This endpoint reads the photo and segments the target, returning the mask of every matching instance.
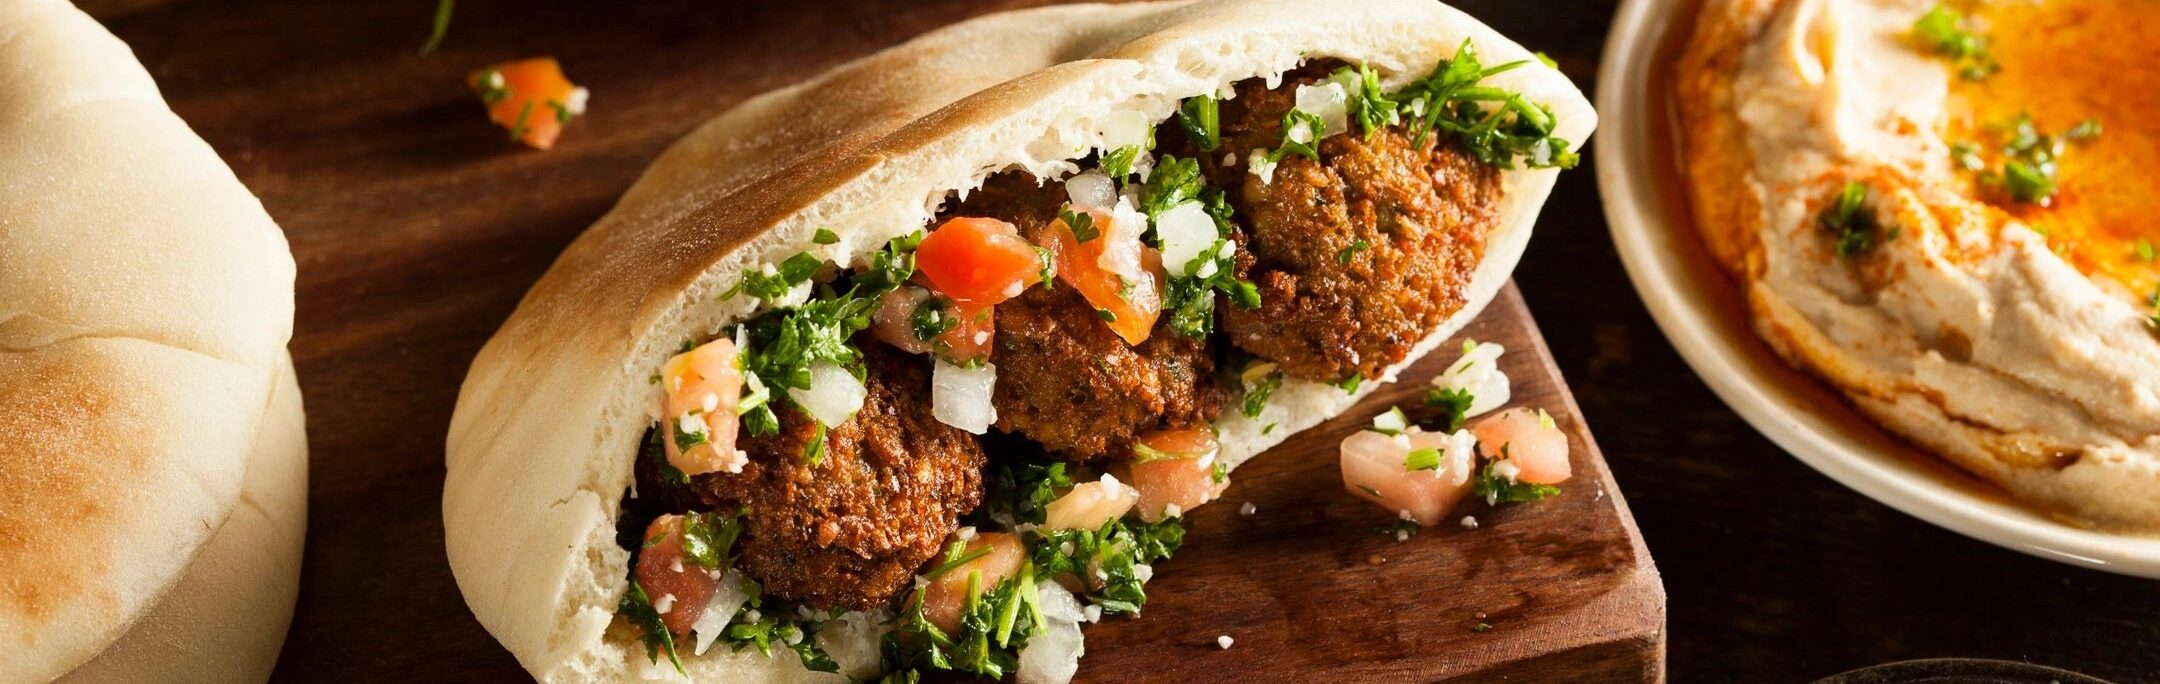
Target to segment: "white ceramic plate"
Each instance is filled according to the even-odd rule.
[[[1716,394],[1758,430],[1806,464],[1870,498],[1947,529],[2000,546],[2073,565],[2160,579],[2160,539],[2109,534],[2075,527],[2013,502],[2003,492],[1955,469],[1878,428],[1823,385],[1787,365],[1756,338],[1735,285],[1704,250],[1690,224],[1668,123],[1669,63],[1691,27],[1695,3],[1676,0],[1626,0],[1618,12],[1606,46],[1596,96],[1602,129],[1596,139],[1596,170],[1612,235],[1631,279],[1665,335]]]

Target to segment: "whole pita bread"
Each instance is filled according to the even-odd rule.
[[[84,667],[102,652],[144,653],[131,633],[190,610],[206,625],[276,624],[186,636],[185,643],[213,658],[136,656],[136,669],[93,668],[138,680],[199,676],[227,681],[264,677],[289,617],[304,503],[304,440],[298,439],[298,400],[283,351],[291,332],[294,266],[281,232],[220,159],[173,114],[125,45],[76,8],[57,0],[0,0],[0,649],[0,681],[47,682]],[[229,596],[206,605],[196,599],[218,592]],[[268,525],[247,516],[275,514]]]
[[[448,438],[444,508],[447,553],[464,596],[481,623],[543,682],[679,678],[665,659],[654,665],[626,628],[609,629],[627,582],[629,554],[615,542],[615,522],[659,390],[646,379],[686,339],[705,338],[753,312],[748,298],[719,299],[747,271],[809,249],[836,263],[850,263],[899,235],[924,228],[951,193],[976,187],[991,173],[1017,169],[1045,178],[1062,177],[1099,142],[1099,125],[1114,113],[1135,109],[1158,121],[1171,115],[1180,100],[1249,78],[1279,75],[1310,57],[1369,63],[1392,88],[1426,75],[1468,38],[1488,62],[1534,61],[1491,80],[1555,111],[1562,137],[1579,146],[1593,129],[1596,116],[1577,88],[1526,50],[1458,11],[1430,0],[1362,0],[1356,3],[1256,0],[1055,7],[987,16],[943,29],[792,86],[751,99],[705,124],[663,154],[610,213],[573,243],[479,354],[463,386]],[[1505,173],[1501,218],[1467,292],[1469,303],[1395,369],[1413,362],[1476,316],[1513,270],[1557,170]],[[1225,460],[1233,465],[1348,407],[1360,397],[1325,384],[1291,380],[1258,420],[1232,414],[1219,423]],[[691,678],[702,681],[835,680],[803,671],[784,650],[775,658],[721,648],[684,661]],[[812,244],[821,227],[839,235],[836,245]]]

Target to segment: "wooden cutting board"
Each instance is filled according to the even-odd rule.
[[[459,383],[472,356],[563,246],[603,212],[656,153],[696,123],[747,97],[947,23],[1028,2],[794,0],[789,3],[461,1],[447,43],[433,55],[418,55],[434,2],[93,0],[91,8],[138,51],[179,113],[223,155],[286,229],[300,267],[295,353],[307,401],[313,465],[302,595],[277,676],[290,681],[506,681],[525,675],[466,610],[444,560],[439,512],[444,434]],[[1334,445],[1392,402],[1415,406],[1420,384],[1455,356],[1450,346],[1345,416],[1299,436],[1241,469],[1222,503],[1193,513],[1187,548],[1160,569],[1144,619],[1109,621],[1090,630],[1084,681],[1661,681],[1665,603],[1657,572],[1520,296],[1510,286],[1465,334],[1505,344],[1517,403],[1548,408],[1571,435],[1576,476],[1557,499],[1495,511],[1468,506],[1479,527],[1439,526],[1401,542],[1383,531],[1393,516],[1342,491]],[[593,90],[592,109],[551,153],[511,146],[461,85],[464,72],[489,62],[542,54],[559,56],[573,79]]]

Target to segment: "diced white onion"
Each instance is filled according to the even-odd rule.
[[[1503,346],[1496,343],[1468,341],[1462,356],[1431,381],[1438,388],[1468,391],[1472,396],[1472,404],[1466,412],[1466,417],[1484,414],[1508,403],[1511,397],[1510,381],[1497,362],[1504,350]]]
[[[714,593],[707,603],[704,611],[693,624],[691,630],[695,640],[693,654],[703,655],[720,636],[748,597],[741,587],[741,577],[731,569],[719,579]]]
[[[1109,226],[1098,226],[1102,231],[1102,235],[1096,239],[1105,241],[1097,263],[1102,269],[1122,278],[1128,283],[1137,283],[1149,276],[1142,266],[1141,259],[1143,246],[1140,237],[1147,225],[1147,217],[1133,208],[1132,203],[1121,198],[1111,211],[1112,219]]]
[[[1299,86],[1295,95],[1296,101],[1294,108],[1317,116],[1325,123],[1325,130],[1319,133],[1321,138],[1347,131],[1348,96],[1341,84],[1334,82],[1325,82],[1316,84]]]
[[[1020,684],[1066,684],[1072,680],[1085,649],[1080,624],[1087,613],[1071,593],[1054,582],[1037,582],[1038,603],[1045,619],[1019,654],[1016,681]]]
[[[1467,429],[1460,429],[1448,435],[1443,455],[1441,476],[1454,485],[1460,486],[1470,478],[1475,464],[1477,439],[1473,433]]]
[[[864,404],[866,389],[863,383],[840,366],[820,361],[808,367],[811,378],[809,389],[791,392],[790,396],[806,413],[828,427],[840,425],[850,418]]]
[[[1118,199],[1114,181],[1101,172],[1092,170],[1074,176],[1066,181],[1066,188],[1070,202],[1076,209],[1109,211]]]
[[[1146,149],[1149,134],[1153,126],[1145,113],[1135,110],[1123,110],[1110,113],[1104,116],[1097,125],[1097,132],[1101,137],[1103,150],[1112,151],[1129,146],[1139,146]]]
[[[1161,241],[1164,268],[1171,276],[1184,276],[1190,273],[1191,262],[1208,251],[1221,236],[1213,219],[1198,201],[1187,201],[1162,213],[1155,218],[1155,229]]]
[[[933,377],[933,416],[943,423],[978,435],[985,433],[996,418],[996,412],[992,404],[992,390],[996,380],[996,369],[994,364],[986,362],[975,368],[965,368],[948,363],[941,359],[936,361]]]

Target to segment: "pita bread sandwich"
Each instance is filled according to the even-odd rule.
[[[1215,498],[1244,460],[1346,408],[1474,318],[1514,268],[1551,186],[1595,124],[1582,94],[1540,58],[1458,11],[1426,0],[1332,3],[1264,0],[1057,7],[994,15],[950,27],[738,105],[680,140],[551,268],[473,363],[450,428],[444,510],[449,558],[467,602],[483,624],[541,681],[907,681],[944,671],[1027,682],[1069,681],[1083,651],[1082,625],[1142,611],[1146,584],[1183,541],[1182,514]]]

